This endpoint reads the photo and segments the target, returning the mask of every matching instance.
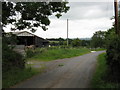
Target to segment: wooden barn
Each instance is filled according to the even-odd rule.
[[[17,41],[18,39],[17,45],[23,45],[27,46],[34,45],[36,47],[40,47],[47,46],[49,42],[47,40],[40,37],[31,33],[26,31],[21,31],[23,32],[12,32],[13,35],[14,33],[17,37]]]

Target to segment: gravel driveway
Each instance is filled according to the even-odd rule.
[[[42,65],[43,63],[47,68],[47,72],[40,74],[37,75],[21,83],[14,86],[14,88],[89,88],[90,86],[90,81],[95,70],[96,64],[96,59],[99,54],[104,52],[106,51],[97,51],[99,52],[94,52],[80,56],[72,58],[68,58],[64,59],[56,60],[48,62],[44,62],[44,64],[42,61]],[[37,62],[37,64],[41,64],[39,63]]]

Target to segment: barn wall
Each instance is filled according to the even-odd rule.
[[[29,46],[30,45],[34,45],[34,37],[32,36],[17,36],[18,43],[16,44],[21,45],[25,45]]]
[[[37,37],[35,37],[35,43],[36,47],[42,47],[43,45],[43,40],[41,38]]]
[[[35,45],[36,47],[40,47],[47,46],[48,42],[44,39],[37,36],[33,34],[29,33],[25,31],[24,32],[16,33],[18,32],[14,33],[17,35],[17,41],[18,39],[17,45],[25,45],[26,46]]]

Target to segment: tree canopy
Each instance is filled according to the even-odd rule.
[[[81,40],[78,38],[77,38],[72,41],[72,45],[73,47],[77,47],[81,46]]]
[[[104,31],[98,31],[96,32],[95,32],[92,38],[91,42],[91,46],[95,48],[100,47],[106,47],[104,46],[105,44],[105,38],[106,32]]]
[[[11,30],[22,30],[26,28],[32,31],[33,32],[37,30],[35,28],[40,26],[43,30],[47,30],[47,27],[50,23],[49,16],[54,15],[58,18],[60,18],[62,15],[62,13],[67,13],[67,11],[68,11],[70,7],[66,4],[68,4],[68,2],[15,2],[17,3],[9,2],[2,2],[2,26],[6,26],[7,24],[11,24],[15,26],[16,27],[11,28]]]

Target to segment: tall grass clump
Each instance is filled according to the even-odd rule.
[[[36,69],[28,68],[23,69],[17,68],[15,68],[8,71],[9,72],[4,72],[2,76],[2,88],[8,88],[26,79],[27,79],[40,72],[41,71],[34,70]]]

